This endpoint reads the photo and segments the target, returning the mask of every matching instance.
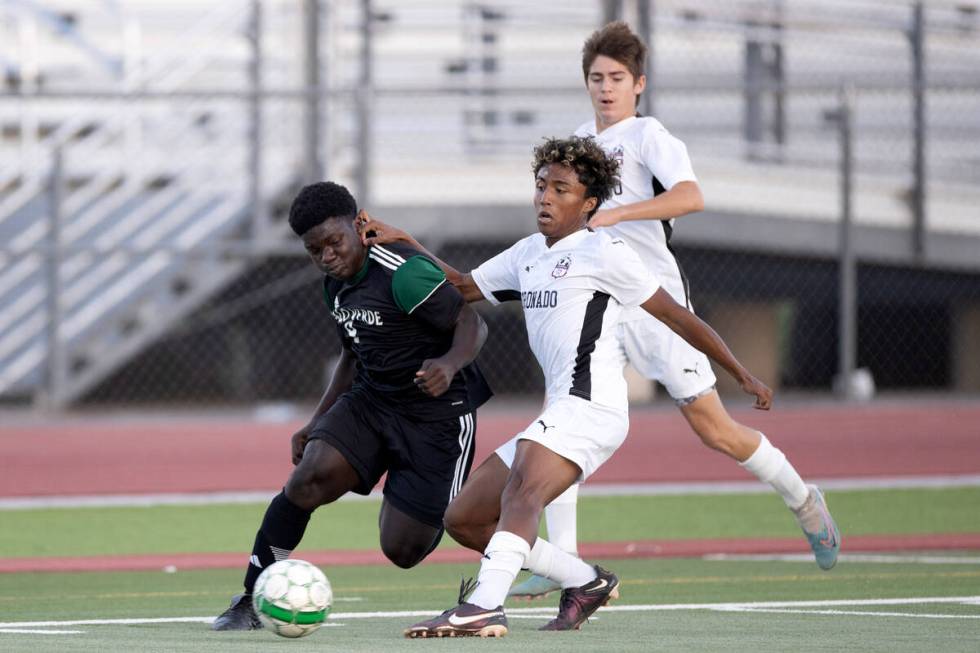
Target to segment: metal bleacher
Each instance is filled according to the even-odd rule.
[[[250,257],[222,255],[221,242],[241,242],[246,235],[266,245],[282,238],[281,225],[256,221],[255,197],[246,170],[249,158],[248,113],[241,102],[193,96],[170,102],[168,96],[203,86],[214,69],[246,66],[248,49],[237,44],[248,36],[240,2],[212,3],[194,13],[169,12],[169,21],[143,40],[179,36],[180,49],[156,48],[132,61],[106,52],[106,47],[150,22],[122,15],[115,3],[58,10],[57,3],[14,2],[5,16],[3,40],[17,39],[21,55],[34,49],[36,70],[31,74],[31,56],[22,56],[22,66],[6,76],[14,91],[47,90],[45,99],[0,101],[0,125],[10,138],[0,153],[0,395],[32,394],[46,386],[53,406],[71,402],[247,269]],[[279,148],[264,147],[265,174],[262,181],[268,197],[295,183],[295,167]],[[88,87],[150,92],[161,101],[138,102],[116,95],[86,94]],[[56,307],[50,301],[52,286],[58,287]],[[51,355],[62,356],[59,366],[51,366]],[[70,100],[57,96],[58,91],[74,95]]]

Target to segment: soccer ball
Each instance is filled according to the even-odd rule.
[[[319,628],[329,614],[333,597],[330,583],[320,569],[306,561],[287,559],[273,563],[261,573],[256,582],[252,596],[253,608],[264,626],[280,636],[291,638],[304,637]]]

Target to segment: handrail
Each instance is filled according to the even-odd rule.
[[[99,216],[94,214],[95,206],[84,207],[94,201],[108,206],[107,214],[119,206],[114,198],[129,197],[134,189],[123,187],[111,188],[125,170],[127,162],[121,161],[113,165],[98,168],[84,186],[66,195],[64,199],[64,211],[67,219],[65,238],[70,241],[78,237],[78,230],[87,224],[91,228],[106,218],[106,214]],[[169,145],[169,151],[150,151],[143,158],[144,176],[167,174],[177,178],[202,164],[193,162],[199,159],[202,148],[191,150],[181,158],[174,157],[185,143],[193,143],[197,138],[183,126],[170,123],[166,132],[158,137],[161,142]],[[220,120],[216,122],[232,134],[217,138],[211,145],[214,151],[227,155],[230,146],[240,146],[241,140],[233,137],[243,129],[243,124],[234,111],[229,111],[231,120]],[[18,235],[15,239],[18,246],[25,246],[39,242],[46,231],[46,224],[37,223],[26,231]],[[77,158],[91,160],[100,150],[111,151],[110,147],[95,147],[78,151],[69,150],[69,159]],[[22,199],[21,206],[34,195]],[[40,189],[40,184],[34,184],[35,192]],[[0,202],[0,211],[4,208]],[[0,212],[0,221],[4,218]]]

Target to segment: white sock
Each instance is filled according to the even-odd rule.
[[[505,531],[497,531],[492,537],[485,550],[478,576],[478,586],[467,602],[489,610],[495,609],[503,604],[510,586],[525,563],[530,551],[530,547],[527,541],[513,533]]]
[[[577,504],[579,483],[575,483],[548,505],[545,509],[545,516],[547,525],[548,541],[555,546],[574,556],[578,556],[577,547]]]
[[[525,568],[534,574],[545,577],[560,583],[562,588],[579,587],[594,580],[597,576],[594,568],[577,557],[567,553],[548,541],[537,538],[527,557]]]
[[[799,474],[786,458],[782,451],[772,446],[770,442],[765,435],[760,433],[761,438],[758,448],[749,458],[739,464],[753,474],[762,481],[771,485],[782,497],[787,506],[794,510],[802,506],[808,495],[809,491]]]

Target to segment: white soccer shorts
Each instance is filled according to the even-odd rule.
[[[516,453],[517,442],[522,439],[535,441],[577,465],[582,470],[578,482],[584,481],[617,450],[626,438],[629,427],[628,412],[604,406],[573,396],[567,396],[554,401],[523,431],[497,449],[496,453],[508,467],[512,466]]]
[[[709,391],[715,386],[717,380],[706,355],[695,348],[660,321],[649,315],[638,319],[618,324],[618,335],[627,360],[640,374],[649,379],[658,381],[678,404],[684,404]]]

